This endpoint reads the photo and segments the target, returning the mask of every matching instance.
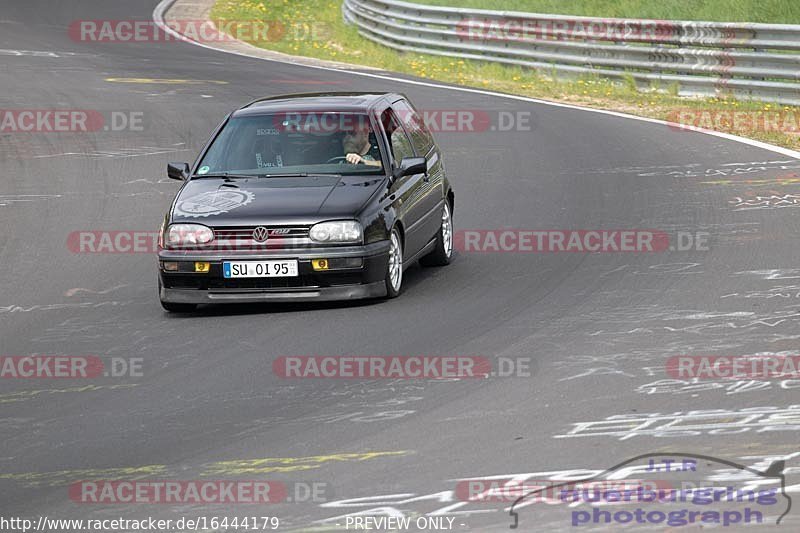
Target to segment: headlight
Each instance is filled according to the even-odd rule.
[[[323,243],[360,243],[362,240],[362,229],[360,224],[355,221],[337,221],[333,222],[325,222],[314,225],[309,232],[310,239],[316,242]]]
[[[206,226],[198,224],[173,224],[168,227],[165,238],[167,247],[173,247],[199,245],[207,244],[214,240],[214,234],[212,230]]]

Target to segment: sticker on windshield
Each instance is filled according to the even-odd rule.
[[[184,199],[178,201],[175,208],[175,214],[182,215],[188,217],[204,217],[222,214],[252,202],[254,195],[252,192],[242,190],[209,191]]]
[[[203,166],[198,170],[197,174],[201,175],[205,174],[209,172],[210,168],[209,166]]]

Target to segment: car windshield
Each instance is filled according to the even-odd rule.
[[[330,112],[295,112],[236,117],[230,119],[213,143],[198,167],[196,176],[222,174],[252,175],[331,174],[380,174],[383,169],[381,154],[374,131],[366,114]]]

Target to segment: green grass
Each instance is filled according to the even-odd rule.
[[[263,20],[284,22],[288,30],[282,38],[266,42],[253,42],[257,46],[290,54],[371,66],[424,78],[492,90],[664,119],[677,109],[745,110],[754,111],[783,109],[800,112],[800,108],[791,108],[755,102],[739,102],[732,99],[689,99],[676,97],[676,87],[660,87],[661,92],[638,92],[633,83],[614,83],[596,76],[587,76],[567,81],[554,79],[550,72],[503,66],[489,62],[473,61],[422,54],[401,53],[373,43],[359,35],[355,27],[342,23],[340,0],[218,0],[211,14],[212,20]],[[744,129],[722,128],[725,131],[800,150],[800,136],[789,134]],[[706,2],[681,1],[690,4],[755,4],[747,0],[710,0]],[[542,0],[512,0],[502,6],[509,9],[520,4],[556,4]],[[677,5],[679,1],[661,0],[663,5]],[[624,5],[640,4],[631,0],[617,0]],[[610,0],[597,0],[596,4],[613,4]],[[566,6],[587,2],[563,2]]]
[[[796,0],[504,0],[500,2],[493,0],[406,0],[417,3],[472,8],[603,17],[642,18],[677,20],[690,20],[775,23],[794,24],[800,23],[800,1]]]

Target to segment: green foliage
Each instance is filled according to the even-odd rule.
[[[413,2],[432,5],[456,6],[466,8],[488,9],[619,18],[648,18],[653,19],[752,22],[795,24],[800,23],[800,3],[796,0],[603,0],[504,0],[500,3],[496,0],[409,0]]]

